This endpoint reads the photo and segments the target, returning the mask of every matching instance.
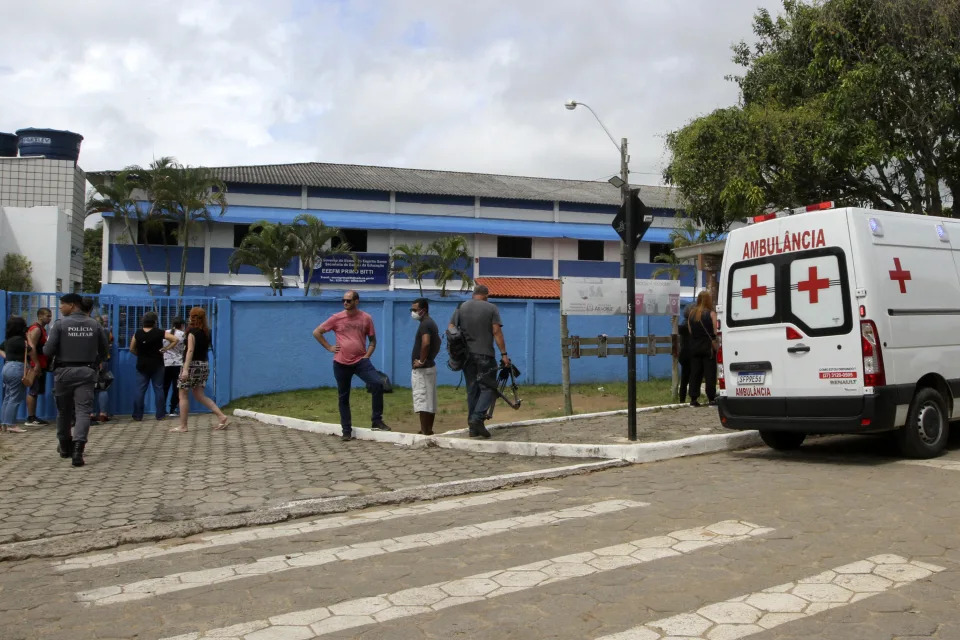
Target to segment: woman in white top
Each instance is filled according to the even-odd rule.
[[[179,394],[176,383],[181,373],[186,343],[184,331],[184,319],[177,317],[172,320],[172,327],[170,331],[179,341],[173,348],[163,351],[164,363],[164,378],[163,385],[164,399],[168,397],[169,391],[173,386],[173,393],[170,399],[169,415],[179,415]],[[164,339],[164,348],[170,344]]]

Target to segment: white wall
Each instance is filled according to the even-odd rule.
[[[0,206],[0,261],[7,253],[19,253],[32,262],[32,278],[35,291],[50,292],[70,290],[71,236],[70,230],[71,222],[66,213],[58,207],[51,206],[18,207]],[[58,278],[61,286],[57,288]]]

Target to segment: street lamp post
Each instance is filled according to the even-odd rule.
[[[627,400],[628,438],[632,441],[637,441],[636,414],[636,352],[635,265],[634,226],[629,180],[629,159],[627,138],[622,138],[619,145],[590,106],[581,102],[570,100],[565,103],[566,109],[572,110],[579,106],[587,108],[610,139],[620,152],[621,168],[620,185],[625,217],[624,242],[622,251],[624,271],[623,275],[626,279],[627,325],[626,348],[627,362]]]

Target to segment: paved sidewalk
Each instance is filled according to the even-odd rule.
[[[534,424],[507,425],[492,429],[493,439],[514,442],[534,442],[572,444],[627,444],[631,442],[627,437],[627,414],[623,413],[570,420],[544,421]],[[681,406],[674,408],[661,408],[640,411],[637,415],[637,443],[661,442],[696,436],[737,433],[721,426],[716,407],[698,407]],[[467,438],[468,434],[464,431],[452,433],[450,437]]]
[[[541,458],[447,450],[433,447],[405,447],[359,440],[343,443],[340,439],[231,417],[231,426],[225,431],[211,431],[212,417],[205,415],[191,417],[188,434],[169,433],[174,420],[116,421],[92,427],[86,456],[87,466],[78,469],[57,455],[54,427],[29,428],[25,434],[1,434],[0,471],[0,544],[74,533],[157,523],[168,523],[261,510],[294,500],[364,495],[436,483],[583,464],[585,459]]]

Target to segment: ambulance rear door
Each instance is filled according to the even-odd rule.
[[[863,395],[861,339],[858,320],[854,315],[855,297],[847,210],[831,210],[784,217],[750,226],[739,245],[730,248],[748,258],[732,264],[728,271],[723,332],[724,370],[728,398],[771,398],[764,412],[782,411],[782,415],[796,417],[853,414],[861,409],[855,402],[840,402],[830,406],[812,404],[811,399],[843,398]]]

